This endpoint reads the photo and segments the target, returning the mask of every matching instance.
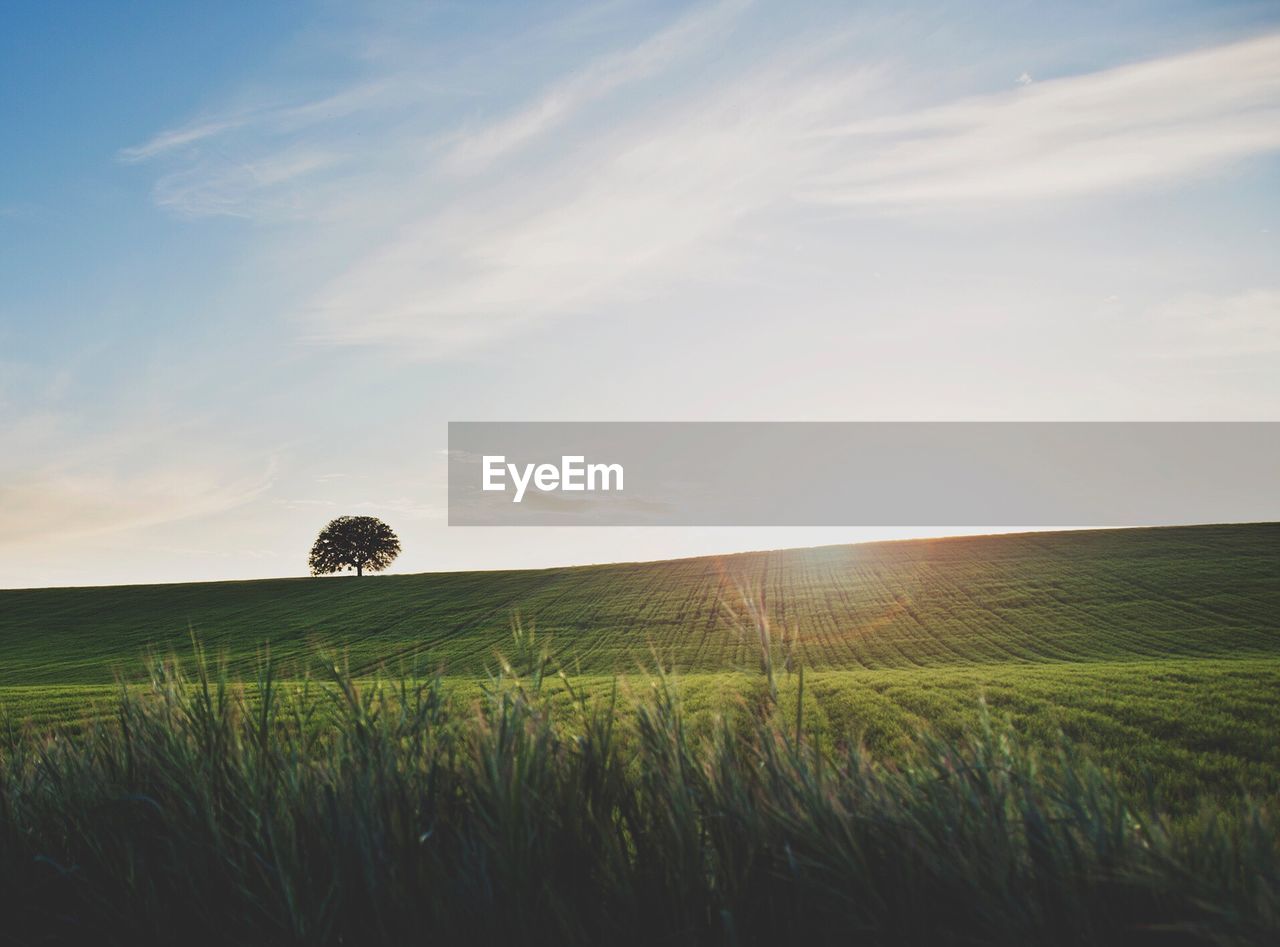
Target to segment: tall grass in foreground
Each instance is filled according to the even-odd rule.
[[[1133,809],[1104,774],[1066,746],[1039,758],[989,721],[953,745],[925,737],[908,765],[884,767],[857,750],[823,755],[804,741],[799,719],[766,719],[695,739],[686,728],[674,685],[663,681],[629,713],[582,696],[557,712],[539,691],[544,665],[528,677],[498,676],[474,705],[451,700],[435,680],[358,681],[336,670],[324,682],[277,681],[268,662],[245,689],[198,658],[189,680],[170,662],[156,662],[147,694],[122,690],[116,718],[68,736],[9,732],[0,751],[0,936],[26,942],[368,944],[409,942],[595,944],[1016,944],[1269,943],[1280,934],[1280,877],[1276,825],[1265,812],[1208,810],[1192,824]]]

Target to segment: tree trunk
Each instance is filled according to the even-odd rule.
[[[356,564],[357,577],[362,577],[362,566],[361,562]]]

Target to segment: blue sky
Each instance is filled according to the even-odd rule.
[[[399,571],[634,559],[908,534],[865,530],[448,530],[444,524],[444,431],[448,420],[1280,419],[1280,9],[1273,3],[907,4],[719,2],[688,4],[6,3],[0,40],[0,586],[298,575],[315,530],[338,512],[383,515],[405,539]]]

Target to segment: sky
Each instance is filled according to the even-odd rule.
[[[446,423],[451,420],[1280,420],[1280,5],[1273,2],[973,3],[699,2],[507,3],[310,2],[109,4],[8,0],[0,11],[0,587],[134,583],[302,575],[313,536],[332,515],[367,512],[391,522],[405,546],[394,572],[618,561],[930,534],[920,529],[448,528],[446,524]]]

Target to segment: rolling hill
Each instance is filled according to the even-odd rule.
[[[116,676],[141,679],[146,653],[189,652],[191,634],[230,663],[232,674],[252,678],[266,641],[286,674],[315,669],[317,650],[344,657],[356,673],[445,670],[457,687],[472,688],[510,647],[514,615],[587,686],[617,674],[642,679],[658,659],[680,673],[686,704],[693,711],[760,705],[764,690],[754,612],[767,615],[778,660],[783,633],[794,637],[793,664],[806,667],[807,725],[838,739],[854,735],[873,749],[895,752],[923,726],[954,730],[974,721],[979,695],[1033,739],[1051,741],[1060,730],[1090,749],[1135,789],[1150,786],[1191,808],[1204,792],[1272,796],[1280,789],[1280,525],[1258,524],[982,536],[773,551],[669,561],[523,571],[0,591],[0,718],[41,724],[71,722],[110,710]],[[796,681],[780,671],[783,705],[796,698]]]
[[[249,667],[266,641],[277,658],[300,658],[321,647],[346,653],[355,670],[424,661],[453,675],[481,675],[507,643],[516,613],[564,661],[586,674],[625,673],[653,665],[653,654],[684,672],[750,669],[759,655],[751,609],[762,603],[775,638],[793,631],[798,656],[810,669],[895,669],[1280,655],[1280,523],[982,536],[773,551],[670,561],[525,571],[452,573],[356,578],[272,580],[144,586],[0,591],[0,685],[109,683],[117,672],[134,668],[147,650],[186,649],[192,631],[236,666]]]

